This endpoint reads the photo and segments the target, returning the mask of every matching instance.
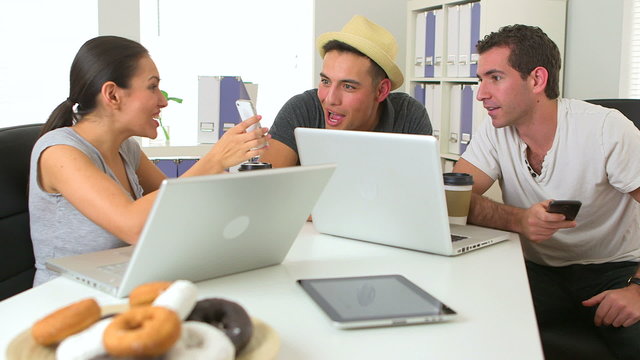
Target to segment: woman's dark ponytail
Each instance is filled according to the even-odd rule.
[[[57,106],[53,111],[44,125],[40,133],[40,137],[41,136],[50,131],[58,128],[72,126],[74,117],[73,110],[74,104],[68,99]]]

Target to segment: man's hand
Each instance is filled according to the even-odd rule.
[[[607,326],[611,325],[615,327],[628,327],[637,323],[640,319],[640,286],[636,285],[631,285],[624,288],[605,291],[589,299],[582,302],[583,305],[588,307],[597,306],[594,322],[595,326]]]
[[[519,233],[532,241],[538,243],[546,240],[550,238],[560,229],[569,228],[573,228],[577,225],[575,221],[566,221],[564,215],[555,213],[549,213],[546,211],[551,200],[545,200],[545,201],[535,204],[524,212],[520,220],[521,231]]]

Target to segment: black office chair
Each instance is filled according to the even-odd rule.
[[[33,147],[42,128],[42,124],[31,124],[0,129],[0,301],[32,287],[35,270],[34,264],[35,262],[30,234],[27,191],[28,187],[30,156]]]
[[[616,360],[615,356],[600,337],[595,329],[587,329],[574,327],[570,325],[562,325],[552,328],[548,328],[540,332],[545,360],[564,360],[569,359],[592,360]]]
[[[593,104],[600,105],[604,107],[616,109],[628,118],[640,129],[640,99],[593,99],[589,100],[584,100]]]

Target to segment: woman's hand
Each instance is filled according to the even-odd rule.
[[[200,161],[204,160],[210,162],[215,172],[220,172],[230,167],[237,165],[254,157],[262,155],[267,148],[270,137],[267,133],[268,128],[258,128],[251,132],[247,133],[246,130],[252,125],[258,123],[261,119],[261,115],[256,115],[240,123],[227,131],[207,154]]]

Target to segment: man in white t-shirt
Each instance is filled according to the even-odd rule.
[[[477,99],[482,102],[490,117],[474,135],[469,147],[454,167],[454,171],[473,174],[474,182],[469,222],[520,233],[529,279],[545,354],[549,359],[560,355],[547,339],[547,331],[556,328],[577,328],[595,333],[617,358],[640,358],[640,239],[640,131],[620,112],[580,101],[559,98],[560,54],[556,45],[537,27],[515,25],[505,27],[487,36],[477,44],[479,54],[478,77],[481,81]],[[575,221],[565,220],[564,215],[546,212],[551,199],[581,200],[582,207]],[[505,204],[500,204],[481,196],[498,179]]]

